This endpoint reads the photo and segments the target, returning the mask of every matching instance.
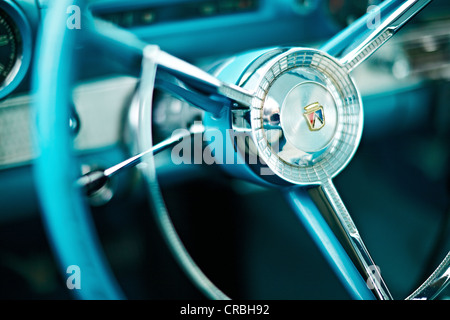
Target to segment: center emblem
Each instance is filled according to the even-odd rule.
[[[308,106],[304,107],[305,112],[303,114],[308,124],[310,130],[313,131],[317,131],[324,127],[325,123],[325,120],[323,108],[318,102],[314,102],[314,103],[308,105]]]

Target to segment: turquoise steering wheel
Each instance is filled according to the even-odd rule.
[[[34,78],[36,129],[36,145],[39,155],[35,162],[35,176],[45,224],[63,275],[68,266],[77,265],[82,273],[82,288],[74,292],[84,299],[121,299],[125,297],[106,260],[97,236],[83,192],[75,183],[79,176],[79,165],[73,149],[73,135],[68,123],[71,114],[70,103],[71,92],[76,72],[75,44],[81,42],[90,45],[105,46],[125,65],[140,66],[141,72],[140,86],[142,103],[139,140],[141,152],[151,148],[151,96],[155,81],[163,87],[206,111],[204,124],[224,131],[231,128],[230,114],[249,107],[253,108],[253,98],[246,87],[251,81],[244,77],[249,72],[273,72],[279,62],[292,60],[294,64],[280,74],[280,78],[294,68],[305,69],[305,85],[312,85],[316,91],[330,92],[330,96],[340,95],[339,88],[352,94],[353,101],[336,100],[336,119],[343,117],[355,122],[350,129],[338,123],[335,128],[343,136],[355,137],[341,143],[328,138],[333,148],[304,145],[296,140],[295,132],[285,132],[288,139],[301,148],[313,148],[311,167],[317,162],[334,161],[333,156],[343,156],[339,164],[323,171],[328,181],[344,168],[356,150],[362,129],[362,108],[360,99],[349,73],[387,40],[430,1],[385,1],[379,8],[381,20],[377,26],[367,24],[367,15],[358,20],[329,41],[319,50],[294,48],[270,49],[244,54],[235,58],[224,67],[214,77],[143,42],[130,33],[94,20],[86,8],[84,1],[58,0],[49,2],[38,40]],[[288,201],[352,297],[356,299],[392,299],[382,279],[369,285],[372,262],[344,206],[332,184],[315,181],[308,173],[300,178],[294,175],[280,179],[284,173],[275,174],[275,180],[261,178],[249,166],[240,166],[238,174],[258,183],[283,189]],[[171,223],[157,183],[153,159],[150,155],[146,160],[148,165],[144,173],[159,225],[172,251],[190,278],[207,297],[217,299],[229,298],[205,276],[188,254]],[[81,29],[67,27],[67,9],[74,5],[82,9],[83,19]],[[410,297],[434,297],[441,290],[426,285]],[[159,83],[156,74],[161,71],[177,79],[185,85],[178,88],[162,79]],[[300,54],[313,60],[321,59],[312,71],[312,63],[299,60]],[[440,279],[448,263],[448,258],[434,276]],[[310,122],[310,132],[321,130],[316,122]],[[266,163],[274,172],[277,168],[268,155]],[[311,120],[325,122],[316,112]],[[347,111],[346,105],[352,106],[354,115]],[[233,173],[237,166],[225,168]],[[292,92],[301,86],[293,83]],[[344,144],[351,144],[350,148],[343,148]],[[331,107],[324,106],[325,113]],[[268,86],[275,88],[274,82]],[[341,88],[339,82],[345,83]]]

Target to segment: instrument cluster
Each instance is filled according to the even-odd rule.
[[[14,2],[8,0],[0,2],[0,98],[4,98],[14,91],[21,84],[28,72],[32,54],[32,33],[30,24],[27,17],[19,6]]]

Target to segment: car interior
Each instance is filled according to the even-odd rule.
[[[303,52],[341,66],[341,61],[329,51],[335,38],[372,13],[371,23],[385,22],[385,9],[391,5],[421,7],[391,38],[383,39],[360,65],[348,67],[360,107],[359,135],[350,156],[331,177],[389,291],[388,298],[404,300],[441,267],[440,289],[432,297],[441,301],[450,298],[449,279],[450,209],[450,1],[393,0],[73,0],[1,0],[0,7],[0,293],[2,299],[35,300],[112,299],[199,300],[215,297],[196,276],[197,266],[220,291],[236,300],[348,300],[356,298],[321,250],[289,198],[294,187],[309,191],[307,184],[276,171],[258,144],[252,145],[267,162],[274,180],[259,183],[247,178],[247,164],[226,165],[225,161],[209,161],[205,155],[219,157],[220,151],[208,152],[212,140],[203,135],[205,129],[221,125],[216,111],[231,100],[233,117],[239,117],[247,90],[266,64],[292,52]],[[83,295],[93,276],[100,288],[103,279],[74,258],[78,253],[106,264],[121,294],[109,296],[95,291]],[[326,128],[333,125],[329,105],[301,107],[304,114],[291,118],[305,126],[308,135],[327,134]],[[83,211],[93,229],[71,228],[79,222],[65,214],[75,210]],[[323,84],[307,92],[324,98],[328,83],[339,86],[330,74]],[[148,126],[139,122],[145,111],[135,111],[141,100],[151,104]],[[232,93],[211,94],[209,84],[220,79]],[[58,241],[63,238],[89,239],[76,248]],[[279,123],[287,131],[286,118],[271,117],[264,130]],[[80,266],[81,276],[73,283],[68,265]],[[305,70],[306,83],[313,83],[323,75]],[[139,160],[150,146],[155,154],[146,162]],[[311,153],[311,164],[326,158],[321,152]],[[72,186],[81,182],[76,188],[80,201],[69,199]],[[146,45],[138,54],[123,46]],[[294,96],[302,84],[293,85],[287,96]],[[166,210],[171,220],[169,228],[164,225]],[[173,227],[180,242],[171,242]],[[102,287],[99,292],[114,292],[116,288]],[[151,138],[150,145],[135,137]],[[151,61],[156,56],[161,61],[158,67]],[[289,144],[297,142],[285,132]],[[266,90],[277,90],[276,81]],[[239,69],[239,61],[251,61]],[[92,239],[100,249],[89,247]],[[100,180],[91,174],[101,172]],[[303,139],[298,144],[307,148]]]

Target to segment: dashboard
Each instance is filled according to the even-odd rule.
[[[450,113],[448,109],[450,69],[450,2],[434,1],[353,73],[364,105],[364,133],[360,148],[354,160],[335,180],[376,257],[385,267],[383,271],[395,297],[405,296],[419,282],[449,245],[450,159]],[[294,218],[279,192],[230,177],[217,166],[177,166],[169,163],[170,152],[165,152],[156,159],[158,176],[168,209],[193,255],[217,283],[240,299],[345,299],[349,297],[315,248],[305,231],[295,225]],[[46,14],[48,4],[46,0],[6,0],[0,2],[0,284],[2,299],[73,299],[72,294],[56,271],[56,263],[40,217],[40,207],[32,164],[37,155],[34,148],[33,85],[39,29]],[[89,0],[88,5],[94,18],[127,30],[146,42],[158,45],[162,50],[207,70],[228,57],[255,49],[288,46],[319,48],[322,43],[382,1],[334,0],[142,0],[132,2],[117,0]],[[136,170],[131,170],[116,177],[106,189],[88,199],[108,258],[127,294],[130,298],[171,299],[202,299],[202,295],[192,285],[170,256],[148,212],[148,199],[143,191],[143,179]],[[76,134],[75,149],[83,165],[82,172],[109,167],[136,153],[136,147],[130,139],[128,112],[136,93],[139,75],[130,73],[127,64],[114,61],[108,48],[92,49],[81,45],[74,49],[80,59],[73,91],[73,115],[70,120]],[[154,133],[156,141],[163,141],[176,129],[185,128],[204,117],[203,112],[161,90],[154,90]],[[450,297],[447,289],[442,298]]]

